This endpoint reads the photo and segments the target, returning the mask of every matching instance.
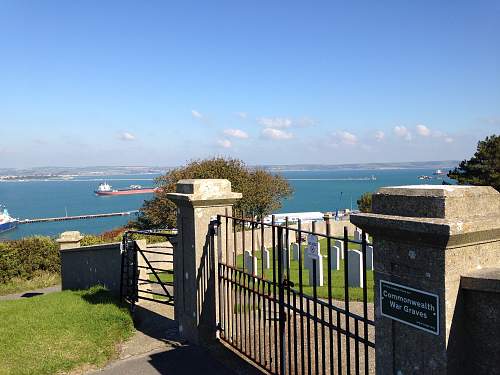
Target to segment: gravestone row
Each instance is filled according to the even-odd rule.
[[[308,270],[309,278],[309,285],[324,286],[324,276],[323,261],[327,256],[321,254],[320,247],[320,243],[317,236],[310,234],[307,239],[303,260],[304,268]],[[349,287],[363,287],[363,261],[362,252],[358,250],[348,250],[348,283]],[[344,260],[344,242],[340,240],[335,240],[330,252],[330,269],[336,271],[340,270],[341,260]],[[282,253],[282,263],[285,268],[289,268],[291,264],[291,260],[298,261],[300,257],[300,247],[298,243],[292,243],[288,242],[288,247],[284,247]],[[244,253],[244,267],[246,271],[254,276],[258,276],[258,260],[256,256],[252,256],[251,252],[247,250]],[[373,270],[373,246],[369,244],[366,248],[366,270]],[[265,270],[271,268],[270,255],[270,251],[265,247],[262,248],[262,265]],[[355,239],[361,241],[361,231],[355,230]]]

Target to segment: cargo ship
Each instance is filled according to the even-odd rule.
[[[98,189],[94,191],[96,195],[103,196],[123,195],[142,194],[154,193],[158,188],[149,188],[143,187],[139,185],[132,185],[128,188],[122,189],[113,189],[111,185],[106,182],[99,184]]]
[[[0,233],[10,230],[17,228],[18,220],[13,218],[9,215],[8,211],[4,206],[0,206]]]

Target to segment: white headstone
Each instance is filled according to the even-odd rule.
[[[309,233],[307,240],[307,245],[305,250],[304,263],[304,267],[306,268],[310,268],[311,266],[311,256],[314,255],[320,255],[320,244],[318,238],[318,236],[310,234]]]
[[[334,245],[339,248],[340,252],[340,258],[343,259],[344,259],[344,242],[340,240],[335,240],[335,244]]]
[[[361,241],[362,237],[362,231],[358,228],[356,228],[354,232],[354,239],[357,241]]]
[[[263,265],[264,269],[269,269],[270,267],[270,254],[266,247],[263,247],[262,253],[262,257]]]
[[[340,250],[338,247],[334,246],[331,247],[331,251],[330,268],[333,270],[339,270],[340,268]]]
[[[348,250],[348,287],[363,287],[363,283],[362,274],[363,271],[362,266],[362,253],[357,250]]]
[[[307,258],[310,258],[308,270],[309,272],[309,285],[312,286],[314,285],[319,286],[324,286],[323,277],[323,256],[316,254],[311,255],[307,255]],[[314,276],[314,266],[317,269]],[[316,279],[313,277],[316,276]]]
[[[370,245],[366,247],[366,269],[368,270],[372,270],[374,269],[373,264],[373,246]]]
[[[298,261],[299,259],[299,255],[300,247],[298,243],[292,243],[291,245],[293,260]]]

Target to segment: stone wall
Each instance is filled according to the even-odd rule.
[[[103,285],[114,294],[118,295],[120,290],[121,264],[120,243],[107,244],[81,247],[64,249],[60,249],[61,261],[61,281],[63,290],[72,289],[70,290],[86,289],[95,285]]]

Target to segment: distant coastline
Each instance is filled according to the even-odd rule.
[[[21,169],[17,168],[0,168],[0,182],[11,181],[28,181],[67,180],[72,180],[79,177],[93,177],[143,175],[151,174],[152,175],[164,174],[174,167],[148,166],[90,166],[88,167],[47,167],[25,168]],[[410,162],[384,163],[360,163],[338,164],[299,164],[277,165],[258,165],[250,166],[250,168],[262,168],[271,172],[287,172],[320,171],[363,170],[369,171],[384,170],[421,169],[440,169],[444,170],[451,169],[458,165],[460,161],[454,160],[449,160],[445,161]]]

